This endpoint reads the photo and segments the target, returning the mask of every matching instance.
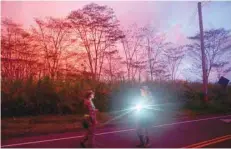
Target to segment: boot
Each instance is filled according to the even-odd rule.
[[[140,147],[144,147],[145,143],[144,142],[144,137],[141,135],[139,135],[140,142],[141,143],[135,146]]]
[[[82,142],[81,140],[80,145],[82,148],[86,148],[86,147],[83,141]]]
[[[86,147],[85,143],[88,139],[87,135],[80,143],[80,145],[82,148],[86,148]]]
[[[149,145],[149,137],[147,135],[145,138],[145,145],[143,146],[148,147],[149,147],[150,143]]]

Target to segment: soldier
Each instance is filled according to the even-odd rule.
[[[92,100],[94,97],[94,92],[90,90],[91,91],[87,91],[84,101],[84,107],[87,109],[88,113],[84,115],[83,123],[82,123],[84,128],[87,130],[85,136],[81,142],[80,141],[80,145],[83,147],[87,147],[85,145],[85,142],[89,141],[89,147],[94,147],[95,131],[96,124],[98,123],[96,117],[96,111],[97,113],[98,109],[96,109]]]
[[[148,131],[147,129],[150,123],[149,120],[153,118],[150,118],[151,114],[151,110],[147,108],[144,107],[137,115],[136,131],[140,141],[140,144],[136,146],[139,147],[148,147],[149,145],[149,140]],[[141,92],[141,102],[144,106],[148,106],[152,104],[152,99],[151,94],[147,86],[142,86],[140,90]]]

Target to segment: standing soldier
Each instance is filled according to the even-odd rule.
[[[84,101],[84,106],[87,110],[88,111],[87,114],[84,115],[84,119],[82,125],[83,123],[83,127],[87,130],[85,135],[83,139],[80,144],[81,146],[85,148],[86,147],[85,144],[86,141],[89,141],[89,147],[94,147],[95,141],[95,128],[97,123],[96,116],[96,111],[97,113],[98,109],[96,109],[92,100],[94,97],[94,92],[90,90],[91,91],[87,91]]]
[[[136,131],[140,141],[140,144],[136,146],[139,147],[148,147],[149,145],[149,140],[148,131],[147,129],[150,123],[151,117],[151,112],[153,112],[149,109],[144,107],[145,108],[141,110],[137,116]],[[146,86],[142,86],[140,90],[141,92],[141,103],[146,106],[150,106],[152,103],[152,99],[150,91],[149,93],[149,88]]]

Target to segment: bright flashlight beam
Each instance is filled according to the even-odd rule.
[[[144,108],[147,109],[160,111],[165,111],[160,109],[159,109],[152,106],[148,106]]]
[[[139,111],[144,107],[140,104],[137,104],[135,107],[136,110]]]
[[[131,112],[134,110],[140,111],[141,110],[144,108],[147,109],[160,111],[164,111],[165,110],[161,110],[154,107],[156,107],[164,105],[168,105],[166,104],[159,104],[144,106],[140,104],[137,104],[135,107],[122,110],[114,111],[109,113],[113,113],[126,112],[121,114],[122,115],[117,116],[110,120],[102,124],[103,125],[110,123],[110,122],[118,119]]]
[[[114,114],[122,112],[130,111],[131,109],[132,108],[127,108],[129,109],[125,109],[116,111],[109,112],[112,114]]]
[[[110,120],[102,124],[103,125],[105,125],[109,123],[122,117],[131,112],[133,110],[129,110],[131,111],[128,111],[118,116],[117,116]]]
[[[161,106],[168,105],[172,105],[174,103],[162,103],[164,104],[160,104],[150,105],[153,106]]]

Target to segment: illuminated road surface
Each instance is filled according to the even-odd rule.
[[[212,148],[212,147],[219,148],[231,148],[231,136],[229,140],[229,135],[231,135],[231,124],[227,119],[231,119],[231,115],[212,116],[208,117],[202,116],[198,117],[195,119],[183,118],[185,119],[157,118],[153,123],[153,127],[149,130],[150,135],[151,145],[152,148],[176,148],[187,147],[190,145],[202,145],[201,147]],[[2,147],[19,148],[76,148],[80,147],[79,142],[83,133],[82,131],[75,132],[58,134],[29,137],[10,139],[12,140],[2,140]],[[113,125],[101,128],[97,130],[97,134],[96,139],[98,148],[134,148],[138,141],[138,139],[134,130],[134,126],[130,124],[121,124],[119,125]],[[220,142],[218,140],[223,137],[224,141]],[[207,140],[216,140],[214,141],[206,142]],[[207,146],[202,146],[204,141],[206,145]],[[226,136],[226,140],[224,139]]]

